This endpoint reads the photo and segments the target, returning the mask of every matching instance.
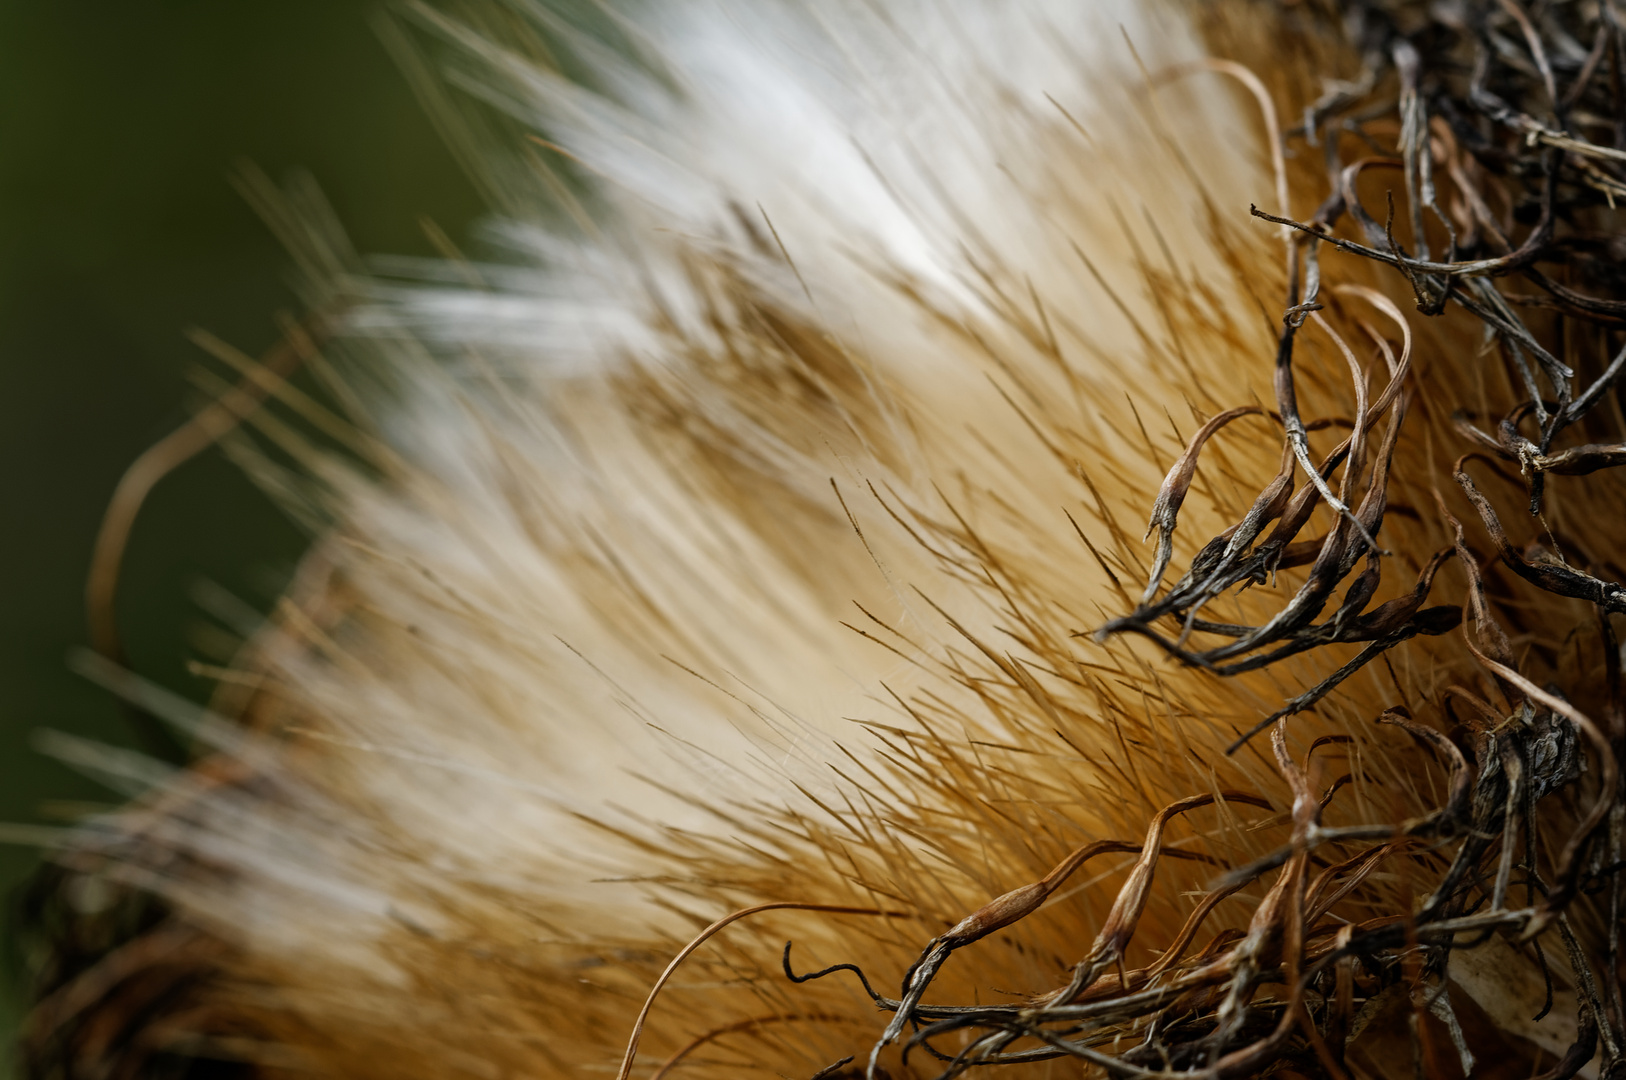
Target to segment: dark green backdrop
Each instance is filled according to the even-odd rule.
[[[373,0],[0,0],[0,514],[0,822],[50,822],[77,803],[112,800],[110,793],[30,749],[31,732],[44,726],[126,745],[133,740],[110,699],[68,672],[64,654],[85,641],[81,588],[99,515],[125,464],[188,415],[188,369],[201,360],[181,332],[200,325],[255,354],[275,340],[275,313],[292,308],[287,259],[229,185],[235,161],[248,158],[276,176],[296,167],[312,172],[363,251],[429,253],[418,223],[426,214],[457,238],[480,211],[472,188],[434,134],[372,29]],[[215,581],[261,609],[274,597],[307,539],[214,451],[165,480],[142,512],[126,562],[120,622],[137,672],[195,697],[207,690],[185,668],[200,617],[187,594],[199,579]],[[8,949],[0,996],[0,1031],[9,1045],[20,1003],[15,957]],[[0,888],[12,891],[39,856],[28,848],[0,846]]]

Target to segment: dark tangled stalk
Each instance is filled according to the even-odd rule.
[[[1623,795],[1618,764],[1626,728],[1613,615],[1626,614],[1619,536],[1556,533],[1546,518],[1550,479],[1586,476],[1626,465],[1622,414],[1611,392],[1626,366],[1626,278],[1617,259],[1626,241],[1614,203],[1626,194],[1626,24],[1614,3],[1476,3],[1311,3],[1295,10],[1318,33],[1338,26],[1363,60],[1356,77],[1335,84],[1282,139],[1288,153],[1324,156],[1327,193],[1310,220],[1251,210],[1287,230],[1291,267],[1275,357],[1275,407],[1241,406],[1216,414],[1194,434],[1157,492],[1146,536],[1157,534],[1152,568],[1136,609],[1103,625],[1093,636],[1139,635],[1182,664],[1232,677],[1335,645],[1360,645],[1355,655],[1239,735],[1231,751],[1270,727],[1273,762],[1293,794],[1291,841],[1276,852],[1217,876],[1174,941],[1149,965],[1129,971],[1123,961],[1157,863],[1163,824],[1214,796],[1181,800],[1158,812],[1142,845],[1108,840],[1074,852],[1043,879],[997,898],[924,947],[895,1000],[870,994],[893,1017],[870,1054],[865,1075],[874,1080],[883,1048],[909,1031],[903,1052],[935,1055],[947,1080],[977,1066],[1072,1058],[1117,1078],[1254,1076],[1284,1061],[1310,1073],[1346,1077],[1345,1048],[1359,1004],[1408,982],[1416,1009],[1443,1018],[1466,1073],[1475,1061],[1445,989],[1450,955],[1498,935],[1567,953],[1579,981],[1576,1043],[1544,1076],[1572,1077],[1601,1051],[1603,1076],[1626,1075],[1626,1018],[1619,986]],[[1405,731],[1446,769],[1448,797],[1432,812],[1410,820],[1331,828],[1320,819],[1349,774],[1318,793],[1309,784],[1311,755],[1340,736],[1317,738],[1301,762],[1287,752],[1286,725],[1367,664],[1415,636],[1443,636],[1461,626],[1466,655],[1500,692],[1497,703],[1462,683],[1442,693],[1452,737],[1396,706],[1377,719]],[[1479,558],[1437,483],[1438,519],[1452,538],[1394,598],[1375,605],[1388,553],[1381,548],[1392,477],[1427,467],[1395,460],[1407,410],[1447,408],[1467,446],[1448,474],[1519,587],[1584,601],[1595,609],[1606,662],[1577,685],[1538,684],[1498,620]],[[1029,915],[1084,858],[1103,850],[1141,852],[1101,931],[1064,985],[1016,1005],[926,1004],[927,989],[953,952]],[[1322,246],[1385,266],[1424,318],[1464,312],[1483,328],[1479,355],[1449,357],[1419,378],[1407,316],[1381,292],[1354,285],[1331,290],[1337,301],[1376,309],[1400,330],[1400,350],[1369,325],[1367,347],[1388,372],[1374,396],[1355,350],[1323,317]],[[1205,446],[1237,424],[1281,432],[1281,466],[1240,519],[1202,545],[1171,584],[1175,534]],[[1389,864],[1427,848],[1451,853],[1435,884],[1410,910],[1355,923],[1332,916],[1334,906]],[[1329,338],[1351,371],[1354,414],[1308,420],[1300,411],[1294,349],[1307,322]],[[1229,624],[1206,614],[1216,600],[1303,566],[1309,570],[1274,613],[1256,625]],[[1195,956],[1188,954],[1203,920],[1219,901],[1256,881],[1270,885],[1245,932],[1222,934]],[[1520,394],[1489,413],[1439,371],[1471,372],[1500,360]],[[1538,855],[1542,801],[1560,792],[1580,809],[1560,850]],[[1567,913],[1581,895],[1601,895],[1607,930],[1597,956],[1582,949]],[[1492,477],[1501,489],[1521,488],[1530,523],[1521,539],[1480,486]],[[1428,607],[1442,569],[1453,559],[1466,577],[1466,592]],[[1377,216],[1363,182],[1381,170],[1400,181]],[[1317,462],[1308,435],[1336,424],[1349,433]],[[1334,513],[1323,537],[1302,538],[1323,503]],[[1371,154],[1344,159],[1352,142]]]

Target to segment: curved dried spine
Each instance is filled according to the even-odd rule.
[[[1182,663],[1234,677],[1337,643],[1365,643],[1359,653],[1239,736],[1232,749],[1269,727],[1278,770],[1295,794],[1294,832],[1288,844],[1222,876],[1192,913],[1170,956],[1184,950],[1196,925],[1219,899],[1273,871],[1278,875],[1245,936],[1197,971],[1174,976],[1170,962],[1124,977],[1115,997],[1022,1015],[984,1014],[985,1035],[948,1069],[1066,1054],[1123,1077],[1240,1075],[1282,1055],[1295,1025],[1327,1073],[1341,1075],[1355,986],[1350,962],[1404,936],[1425,950],[1437,978],[1449,953],[1498,932],[1532,940],[1556,922],[1588,994],[1576,1042],[1550,1075],[1571,1076],[1602,1046],[1607,1069],[1617,1068],[1626,1040],[1565,920],[1585,881],[1607,882],[1613,912],[1620,906],[1619,859],[1603,866],[1599,850],[1621,850],[1622,686],[1611,615],[1626,614],[1624,587],[1553,553],[1520,549],[1465,465],[1488,454],[1518,465],[1534,516],[1541,514],[1547,477],[1593,477],[1626,464],[1626,442],[1616,437],[1555,446],[1558,436],[1595,416],[1626,368],[1624,346],[1584,385],[1554,335],[1532,328],[1497,283],[1522,276],[1547,295],[1558,319],[1590,324],[1601,343],[1626,312],[1626,300],[1587,295],[1540,269],[1537,263],[1579,264],[1573,238],[1589,211],[1575,189],[1612,183],[1621,152],[1570,134],[1565,116],[1583,100],[1618,118],[1619,91],[1605,104],[1595,75],[1621,43],[1613,9],[1530,16],[1513,0],[1472,13],[1469,34],[1403,35],[1374,7],[1358,5],[1368,33],[1361,80],[1307,111],[1306,138],[1325,128],[1330,193],[1310,221],[1252,210],[1299,235],[1275,357],[1277,413],[1285,431],[1281,470],[1259,489],[1245,515],[1198,549],[1184,575],[1158,595],[1172,557],[1172,532],[1203,441],[1195,438],[1165,481],[1152,517],[1159,545],[1155,571],[1136,610],[1102,625],[1096,640],[1133,633]],[[1351,344],[1322,313],[1321,243],[1396,270],[1425,317],[1457,307],[1484,325],[1524,399],[1485,431],[1461,414],[1455,426],[1483,451],[1461,456],[1449,471],[1508,570],[1528,586],[1590,604],[1601,622],[1608,725],[1520,668],[1458,521],[1441,501],[1439,519],[1453,540],[1424,563],[1413,588],[1367,612],[1382,583],[1378,538],[1405,400],[1412,332],[1396,306],[1369,287],[1342,289],[1382,308],[1407,338],[1399,361],[1372,327],[1365,327],[1391,370],[1389,385],[1371,402]],[[1468,655],[1492,678],[1504,703],[1497,706],[1459,685],[1444,696],[1470,705],[1477,724],[1453,740],[1398,706],[1378,717],[1431,748],[1450,772],[1443,806],[1405,821],[1325,828],[1311,810],[1304,770],[1285,757],[1285,718],[1314,706],[1363,665],[1415,635],[1441,635],[1461,624]],[[1295,337],[1307,319],[1326,332],[1354,379],[1352,434],[1314,469],[1294,378]],[[1406,918],[1346,924],[1326,944],[1314,926],[1386,863],[1422,843],[1455,847],[1432,889]],[[1340,163],[1336,123],[1365,103],[1389,67],[1400,83],[1396,150]],[[1276,570],[1305,564],[1308,576],[1270,616],[1251,626],[1216,621],[1202,612],[1228,591],[1273,581]],[[1162,1015],[1177,997],[1207,987],[1205,999],[1181,998],[1212,1026],[1184,1041],[1153,1026],[1142,1049],[1160,1060],[1106,1052],[1124,1017]],[[1579,784],[1583,755],[1591,778],[1546,882],[1536,873],[1537,799]],[[1534,218],[1521,237],[1497,220],[1481,182],[1517,161]],[[1413,251],[1396,240],[1393,196],[1384,221],[1361,204],[1362,177],[1381,167],[1402,173]],[[1270,964],[1289,984],[1268,1031],[1242,1032],[1251,987]],[[1489,18],[1501,18],[1527,51],[1529,74],[1511,74],[1487,49]],[[1423,608],[1441,570],[1454,558],[1468,577],[1460,605]],[[1595,42],[1570,87],[1561,86],[1572,60],[1556,61],[1549,33]],[[1307,883],[1305,859],[1324,844],[1377,841],[1338,860]],[[1297,540],[1316,504],[1339,510],[1361,500],[1314,545]],[[1391,419],[1360,498],[1365,432],[1385,412]],[[1556,127],[1537,120],[1508,89],[1528,87],[1559,120]],[[1323,974],[1324,1013],[1317,1019],[1302,1010],[1303,994]],[[963,1015],[923,1029],[916,1041],[974,1023]],[[1438,387],[1426,382],[1406,392],[1437,411]],[[1444,258],[1432,254],[1427,214],[1445,233]],[[1332,618],[1315,623],[1337,586],[1348,584]],[[1610,931],[1605,987],[1615,970],[1619,934]],[[1521,869],[1528,899],[1524,908],[1508,906]],[[1482,117],[1502,142],[1465,122],[1472,113]],[[1319,805],[1360,774],[1357,769],[1328,788]],[[1293,463],[1312,481],[1293,492]],[[1593,565],[1620,565],[1612,545]],[[1342,218],[1353,224],[1358,240],[1336,233]],[[1218,427],[1242,412],[1230,409],[1208,422]],[[1451,70],[1457,53],[1472,62]]]

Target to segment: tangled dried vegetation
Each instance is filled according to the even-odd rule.
[[[1572,1077],[1601,1052],[1603,1076],[1626,1076],[1626,1016],[1619,973],[1626,816],[1618,760],[1626,734],[1618,643],[1609,616],[1626,613],[1626,593],[1621,577],[1617,536],[1581,532],[1557,536],[1542,517],[1549,477],[1581,476],[1626,464],[1626,443],[1584,440],[1623,432],[1615,386],[1626,367],[1626,346],[1588,378],[1563,358],[1607,352],[1626,321],[1616,198],[1626,196],[1626,24],[1613,3],[1305,4],[1294,17],[1340,23],[1364,59],[1356,78],[1335,83],[1280,140],[1293,153],[1324,156],[1329,194],[1306,222],[1254,208],[1254,216],[1290,229],[1288,279],[1274,370],[1275,406],[1242,405],[1209,418],[1167,474],[1150,514],[1156,555],[1138,607],[1095,630],[1095,638],[1139,634],[1181,662],[1226,678],[1334,643],[1360,643],[1357,654],[1239,736],[1231,751],[1269,729],[1275,763],[1292,790],[1292,842],[1262,859],[1221,873],[1153,964],[1127,971],[1124,962],[1160,856],[1192,856],[1160,845],[1169,819],[1216,800],[1205,794],[1166,805],[1139,844],[1101,840],[1073,851],[1041,879],[997,897],[924,946],[894,999],[877,992],[851,963],[796,975],[787,943],[783,972],[796,983],[850,971],[891,1019],[864,1064],[874,1080],[883,1047],[906,1036],[905,1052],[936,1056],[945,1080],[978,1066],[1071,1057],[1116,1077],[1244,1077],[1286,1064],[1344,1077],[1345,1046],[1360,1006],[1400,980],[1433,990],[1413,996],[1415,1010],[1444,1016],[1466,1073],[1474,1058],[1442,992],[1450,955],[1504,933],[1536,947],[1553,925],[1581,982],[1576,1042],[1542,1080]],[[1526,395],[1495,414],[1440,400],[1475,449],[1457,459],[1449,473],[1478,514],[1476,538],[1436,491],[1436,512],[1454,535],[1400,597],[1370,608],[1386,564],[1382,541],[1396,441],[1413,396],[1442,393],[1427,382],[1410,387],[1412,342],[1402,311],[1374,289],[1342,287],[1385,313],[1405,335],[1401,352],[1368,328],[1388,379],[1374,396],[1354,350],[1324,322],[1354,377],[1355,415],[1307,421],[1295,396],[1294,343],[1306,321],[1322,319],[1321,246],[1365,257],[1399,274],[1425,317],[1461,308],[1484,327],[1478,355],[1458,359],[1465,369],[1500,358],[1517,373]],[[1345,736],[1318,737],[1301,762],[1288,754],[1285,725],[1367,664],[1414,635],[1443,635],[1460,628],[1468,650],[1501,692],[1498,704],[1459,684],[1444,691],[1459,726],[1450,739],[1395,706],[1378,719],[1407,731],[1450,771],[1448,800],[1430,814],[1389,824],[1324,828],[1321,814],[1351,777],[1313,791],[1310,756]],[[1065,985],[1016,1005],[924,1004],[934,979],[956,951],[1028,916],[1088,859],[1110,851],[1139,855],[1107,918]],[[1476,545],[1482,538],[1527,586],[1593,604],[1605,650],[1587,686],[1536,685],[1490,610]],[[1178,519],[1207,442],[1235,420],[1265,414],[1282,432],[1281,470],[1238,521],[1202,545],[1177,580],[1168,583]],[[1327,917],[1339,899],[1423,845],[1453,848],[1447,868],[1412,911],[1355,923]],[[1279,609],[1254,626],[1203,617],[1211,601],[1307,564],[1308,577]],[[1223,898],[1275,871],[1276,877],[1246,930],[1223,933],[1192,955],[1204,918]],[[1554,856],[1538,853],[1537,803],[1562,789],[1585,790],[1579,820]],[[1607,940],[1601,955],[1586,956],[1565,912],[1580,895],[1602,897]],[[1527,522],[1509,528],[1479,486],[1491,479],[1527,495]],[[1465,601],[1427,605],[1437,572],[1454,557],[1470,581]],[[1399,174],[1379,219],[1362,204],[1361,180],[1379,170]],[[1316,463],[1306,433],[1331,425],[1349,434]],[[1325,537],[1302,536],[1321,503],[1337,514]],[[1442,1048],[1425,1046],[1418,1066],[1432,1072]],[[1225,801],[1269,807],[1254,795],[1226,791]],[[1348,135],[1371,151],[1349,162]],[[958,1050],[938,1049],[949,1033],[962,1033]]]

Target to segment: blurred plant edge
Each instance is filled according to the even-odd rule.
[[[18,825],[2,839],[41,850],[42,861],[8,898],[11,949],[21,955],[18,1038],[0,1071],[31,1077],[123,1074],[148,1076],[238,1076],[278,1057],[277,1045],[260,1032],[193,1034],[184,1021],[229,945],[171,919],[169,904],[132,875],[105,873],[128,826],[97,827],[107,808],[88,807],[84,821],[69,827]],[[118,619],[127,552],[151,496],[175,472],[211,450],[221,449],[311,540],[324,529],[318,511],[266,477],[310,467],[318,456],[337,453],[363,469],[381,448],[325,350],[339,335],[358,297],[329,289],[297,315],[280,317],[281,339],[256,359],[206,330],[189,330],[189,339],[233,377],[199,367],[191,380],[202,395],[191,416],[138,454],[124,470],[101,516],[85,578],[84,611],[90,648],[72,666],[110,693],[141,756],[168,767],[188,766],[220,783],[234,778],[237,767],[191,736],[174,711],[187,702],[134,672]],[[503,137],[489,122],[475,122],[470,103],[457,103],[430,65],[424,30],[444,43],[455,28],[446,11],[490,17],[507,6],[481,1],[460,5],[388,4],[375,8],[372,27],[486,206],[519,212],[515,190],[475,165],[480,142]],[[253,164],[239,164],[235,187],[292,260],[302,285],[369,278],[313,177],[298,172],[280,186]],[[255,693],[243,681],[217,680],[206,714],[253,726]],[[440,259],[469,265],[440,223],[422,214],[414,224]],[[244,635],[228,665],[241,671],[254,668],[255,635]],[[583,185],[542,165],[552,197]],[[274,403],[305,423],[297,434],[266,410]],[[299,564],[320,577],[307,546]],[[534,147],[501,157],[534,156]],[[553,0],[536,12],[568,6]],[[397,268],[414,260],[379,260]]]

